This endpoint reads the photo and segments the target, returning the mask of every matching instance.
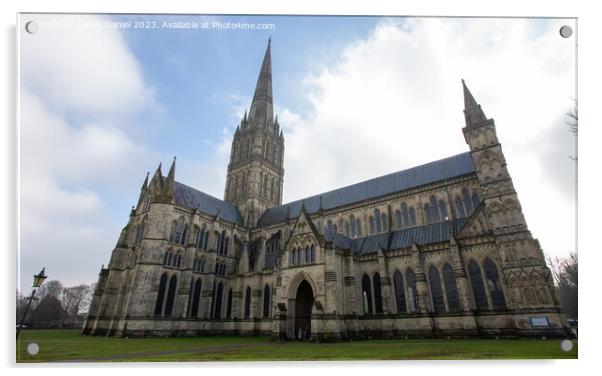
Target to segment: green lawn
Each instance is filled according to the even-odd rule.
[[[243,361],[296,360],[391,360],[416,359],[577,359],[577,344],[575,340],[572,352],[561,351],[559,340],[435,340],[431,339],[415,340],[373,340],[333,343],[283,342],[274,342],[267,338],[239,337],[150,338],[132,339],[81,336],[77,330],[23,330],[17,346],[17,362],[72,361],[226,361],[239,360]],[[26,354],[26,346],[31,342],[38,343],[40,350],[36,356]]]

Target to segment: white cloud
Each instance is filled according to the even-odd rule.
[[[128,207],[123,207],[124,217],[118,224],[111,217],[111,208],[106,201],[107,195],[115,193],[134,198],[143,177],[141,172],[161,159],[159,154],[146,148],[140,141],[131,138],[130,133],[135,134],[138,114],[161,111],[151,88],[144,84],[139,66],[118,31],[78,30],[57,29],[53,31],[41,29],[37,34],[23,34],[20,43],[20,251],[20,272],[26,276],[38,271],[45,264],[49,275],[67,284],[93,281],[101,264],[108,262],[108,256],[127,217]],[[52,18],[65,22],[73,20],[75,16],[35,15],[39,24]],[[103,22],[103,17],[91,16],[88,20]]]
[[[154,99],[154,90],[144,83],[139,64],[127,47],[119,29],[99,28],[85,25],[104,24],[108,17],[88,15],[84,18],[78,15],[32,15],[23,21],[35,20],[40,26],[40,30],[34,34],[24,34],[21,40],[21,64],[22,84],[44,99],[53,110],[63,113],[67,112],[71,115],[114,117],[130,115],[139,110],[159,106]]]
[[[572,196],[556,184],[559,178],[572,178],[571,164],[559,164],[553,173],[543,159],[550,155],[543,152],[541,142],[548,142],[544,136],[565,125],[560,121],[571,104],[570,97],[574,95],[574,56],[573,41],[560,38],[557,29],[568,20],[551,20],[541,31],[542,24],[523,19],[411,19],[400,22],[388,20],[379,24],[372,34],[347,46],[341,53],[337,65],[325,67],[318,75],[306,77],[304,82],[313,107],[312,113],[300,115],[284,110],[279,114],[286,131],[285,179],[284,200],[289,201],[424,163],[468,150],[461,129],[464,125],[461,77],[465,80],[487,115],[495,119],[500,139],[530,227],[547,252],[561,254],[573,249],[573,226],[567,226],[574,214]],[[554,155],[571,154],[571,150],[559,151]],[[554,210],[556,221],[550,218],[550,207]]]

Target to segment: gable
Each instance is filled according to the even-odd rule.
[[[479,235],[488,233],[490,231],[489,222],[484,210],[485,206],[482,202],[477,208],[470,216],[459,232],[457,238],[465,238]]]

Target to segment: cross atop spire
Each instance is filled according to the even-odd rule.
[[[463,79],[462,80],[464,99],[464,110],[466,127],[473,127],[478,125],[488,120],[480,106],[476,101],[471,93],[467,87]]]
[[[271,37],[270,37],[266,51],[263,60],[249,114],[249,119],[253,124],[265,127],[268,126],[272,126],[274,120],[273,113],[272,90],[271,52]]]

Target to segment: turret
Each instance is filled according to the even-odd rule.
[[[176,158],[175,156],[170,169],[168,175],[165,180],[161,192],[160,197],[160,201],[164,203],[172,203],[174,200],[174,196],[175,174]]]

